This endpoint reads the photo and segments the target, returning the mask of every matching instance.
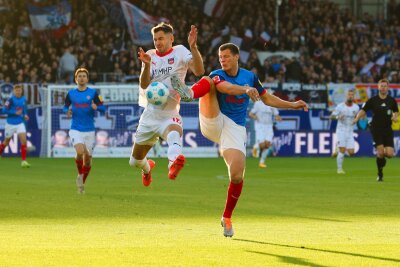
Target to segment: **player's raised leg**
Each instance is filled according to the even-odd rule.
[[[186,160],[182,152],[182,135],[183,133],[181,119],[182,118],[178,117],[172,119],[171,124],[169,124],[163,132],[162,137],[167,141],[168,145],[168,150],[167,154],[169,162],[168,166],[169,170],[168,174],[168,178],[174,181],[184,166]]]
[[[178,92],[181,97],[181,100],[185,102],[189,102],[202,97],[208,93],[213,85],[213,83],[210,77],[206,76],[203,77],[196,83],[191,87],[186,86],[177,76],[171,76],[171,84],[174,89]]]
[[[132,152],[130,158],[129,163],[132,167],[136,167],[141,169],[142,171],[142,182],[144,186],[148,186],[151,184],[152,180],[151,172],[155,165],[155,162],[146,158],[146,156],[148,152],[152,147],[152,145],[142,145],[135,143],[133,146]]]

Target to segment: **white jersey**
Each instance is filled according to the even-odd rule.
[[[169,95],[167,103],[161,106],[156,106],[148,103],[143,88],[140,88],[139,101],[139,105],[150,110],[175,111],[179,111],[180,95],[172,88],[170,80],[170,75],[175,75],[180,78],[181,81],[184,82],[187,71],[189,67],[189,63],[192,58],[192,54],[187,48],[182,45],[173,46],[170,51],[165,54],[160,56],[156,50],[157,49],[151,49],[145,53],[151,56],[150,71],[150,76],[151,82],[155,82],[155,81],[164,83],[169,89]],[[142,65],[142,70],[144,67],[144,62]]]
[[[358,105],[353,103],[350,107],[344,103],[340,103],[335,109],[333,113],[331,114],[338,118],[337,131],[353,131],[354,126],[352,122],[356,116],[359,110],[359,106]]]
[[[278,109],[265,105],[262,101],[258,101],[256,102],[255,102],[253,107],[250,112],[256,115],[257,116],[257,120],[255,122],[255,126],[259,125],[257,124],[267,125],[272,127],[273,125],[274,120],[274,116],[280,115]]]

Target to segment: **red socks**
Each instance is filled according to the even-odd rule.
[[[78,170],[78,174],[82,174],[82,172],[83,160],[75,160],[77,169]]]
[[[91,168],[90,164],[89,166],[84,166],[83,164],[83,160],[75,160],[77,169],[79,174],[83,174],[83,183],[85,183],[86,179],[88,176],[91,169]]]
[[[21,144],[21,158],[24,162],[26,160],[27,150],[27,145],[25,144]]]
[[[224,218],[231,218],[232,214],[233,211],[236,205],[241,193],[243,185],[243,179],[239,184],[235,184],[231,182],[230,183],[229,185],[227,197],[225,209],[223,215]]]
[[[194,94],[193,97],[195,99],[199,98],[207,94],[210,90],[211,86],[209,82],[204,78],[201,78],[198,82],[194,84],[191,88],[192,89]]]
[[[0,156],[2,154],[6,146],[2,143],[0,145]]]
[[[86,179],[88,176],[91,169],[91,168],[90,164],[89,166],[84,166],[82,167],[83,179],[83,183],[85,183]]]

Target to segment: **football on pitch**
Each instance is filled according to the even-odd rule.
[[[169,90],[167,86],[164,84],[160,82],[153,82],[147,87],[146,92],[146,97],[149,103],[159,106],[164,104],[167,102],[169,94]]]

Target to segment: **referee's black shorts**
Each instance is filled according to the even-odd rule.
[[[376,129],[372,127],[370,130],[373,138],[373,144],[375,147],[381,145],[382,145],[385,147],[394,147],[394,139],[393,130],[390,128],[382,128]]]

